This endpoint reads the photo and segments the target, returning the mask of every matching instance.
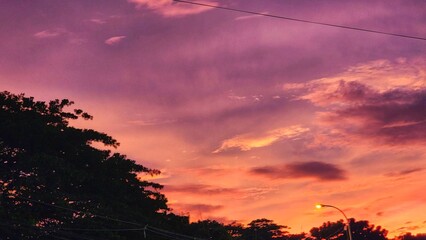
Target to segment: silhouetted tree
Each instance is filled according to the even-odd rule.
[[[205,220],[196,222],[190,224],[190,230],[189,232],[191,236],[193,236],[205,239],[222,240],[231,240],[232,238],[227,229],[223,224],[218,222],[214,220]]]
[[[241,223],[233,222],[233,223],[226,225],[225,228],[227,229],[228,233],[234,240],[238,240],[242,239],[242,237],[244,233],[245,229],[243,225]]]
[[[326,239],[346,239],[345,224],[342,219],[341,221],[333,222],[329,222],[329,221],[324,223],[319,227],[315,227],[310,230],[311,236],[315,239],[319,240]]]
[[[376,227],[367,221],[356,221],[352,218],[350,220],[352,236],[354,240],[385,240],[388,232],[387,230],[383,229],[379,226]],[[312,228],[310,231],[311,235],[314,239],[321,240],[325,239],[336,240],[344,240],[348,239],[347,234],[346,223],[342,220],[335,222],[329,222],[323,223],[323,225],[317,228]]]
[[[308,240],[307,235],[306,237],[306,233],[302,233],[298,234],[288,234],[285,238],[285,240]]]
[[[167,211],[166,198],[159,191],[162,185],[138,179],[138,174],[158,174],[159,171],[147,168],[120,154],[95,148],[90,144],[97,141],[107,146],[116,147],[120,144],[108,135],[89,129],[81,129],[70,126],[68,121],[80,118],[91,119],[90,115],[77,108],[70,112],[64,110],[74,103],[68,100],[53,100],[48,103],[35,100],[31,97],[1,91],[0,99],[0,237],[8,239],[49,239],[55,236],[71,239],[81,237],[82,232],[71,230],[77,228],[98,228],[103,229],[136,227],[126,223],[96,216],[107,216],[141,224],[158,222],[160,217]],[[141,231],[127,232],[91,233],[91,237],[100,236],[110,239],[132,239],[144,236]]]
[[[283,230],[288,227],[285,226],[276,224],[271,220],[263,218],[262,219],[258,219],[254,220],[248,224],[248,226],[243,232],[242,238],[245,240],[264,240],[279,239],[283,239],[288,231]]]
[[[385,240],[388,233],[388,231],[380,226],[375,226],[374,224],[370,224],[369,221],[364,220],[360,221],[355,221],[354,219],[350,219],[352,220],[351,225],[352,234],[354,239],[358,240]]]
[[[412,235],[412,233],[406,233],[406,234],[399,236],[393,239],[398,240],[426,240],[426,234],[422,234]]]

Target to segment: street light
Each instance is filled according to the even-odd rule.
[[[348,232],[349,240],[352,240],[352,235],[350,226],[350,222],[345,213],[340,209],[339,208],[332,205],[321,204],[317,204],[316,207],[318,209],[325,207],[328,207],[336,209],[340,212],[342,213],[345,218],[347,222],[347,228]]]

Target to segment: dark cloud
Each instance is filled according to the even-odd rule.
[[[322,162],[313,161],[311,162],[297,163],[293,163],[284,165],[274,166],[269,166],[259,167],[251,169],[251,173],[259,175],[266,176],[270,178],[315,178],[319,180],[324,181],[341,180],[346,179],[345,171],[341,169],[336,165]]]
[[[416,142],[424,142],[426,131],[426,89],[394,89],[382,92],[374,91],[367,86],[357,82],[351,82],[347,83],[341,82],[337,91],[332,96],[346,103],[337,110],[328,112],[323,119],[333,125],[338,125],[342,120],[355,121],[360,124],[356,126],[350,125],[340,125],[339,127],[348,134],[361,136],[378,139],[385,143],[394,144],[402,144]]]
[[[400,170],[402,171],[387,173],[386,176],[391,177],[398,177],[406,175],[417,172],[423,171],[425,169],[421,168],[411,168],[413,169]]]
[[[402,230],[411,231],[416,230],[420,228],[420,226],[418,226],[414,225],[414,226],[401,227],[396,230]]]

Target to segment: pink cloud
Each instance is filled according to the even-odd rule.
[[[130,2],[136,4],[137,8],[142,8],[142,7],[150,9],[163,16],[168,17],[179,17],[189,15],[198,14],[206,11],[211,10],[211,8],[183,3],[175,2],[172,0],[127,0]],[[216,6],[218,4],[215,2],[203,0],[198,2]]]
[[[106,40],[105,39],[105,44],[110,45],[115,45],[119,43],[124,39],[127,37],[125,36],[113,36],[115,37],[111,37]]]
[[[49,29],[38,32],[34,34],[34,37],[41,39],[46,38],[53,38],[61,35],[67,32],[65,29],[58,28],[56,29]]]
[[[98,24],[104,24],[108,21],[106,21],[102,19],[97,18],[93,18],[89,20],[92,22]]]
[[[309,101],[318,106],[329,106],[333,104],[341,105],[349,103],[350,104],[356,103],[356,100],[362,100],[365,98],[359,94],[371,94],[372,92],[381,93],[397,89],[407,89],[416,90],[426,88],[426,83],[424,80],[426,76],[424,69],[426,65],[426,61],[422,59],[414,59],[408,60],[403,58],[399,58],[394,61],[386,60],[376,60],[350,67],[345,71],[334,76],[317,79],[304,83],[288,83],[284,84],[284,90],[295,93],[297,98]]]
[[[351,144],[365,143],[367,139],[376,143],[401,144],[419,142],[424,142],[423,137],[426,132],[426,114],[423,110],[426,105],[426,74],[424,70],[426,62],[420,59],[407,60],[402,58],[395,61],[375,61],[355,66],[342,73],[335,76],[315,80],[302,84],[288,84],[283,87],[288,91],[296,94],[296,99],[306,100],[323,109],[317,112],[318,120],[317,125],[321,127],[321,132],[317,132],[316,137],[323,139],[317,142],[327,143],[327,135],[331,143],[335,142],[340,145],[344,145],[339,139]]]

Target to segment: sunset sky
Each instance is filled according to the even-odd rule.
[[[389,230],[390,237],[408,231],[414,233],[426,232],[426,41],[317,25],[173,2],[169,0],[76,0],[68,1],[38,0],[34,1],[1,1],[0,7],[0,89],[45,100],[67,98],[76,102],[75,106],[94,115],[94,120],[74,123],[78,127],[93,128],[116,138],[122,145],[116,150],[146,166],[161,170],[162,174],[151,179],[166,186],[163,190],[176,214],[189,214],[191,220],[214,219],[227,223],[234,221],[246,223],[258,218],[267,218],[291,228],[291,232],[306,232],[326,221],[335,221],[343,218],[338,211],[331,209],[314,209],[317,202],[341,207],[349,217],[368,220]],[[202,0],[208,4],[300,19],[426,38],[426,2],[422,0],[361,1],[253,0]]]

